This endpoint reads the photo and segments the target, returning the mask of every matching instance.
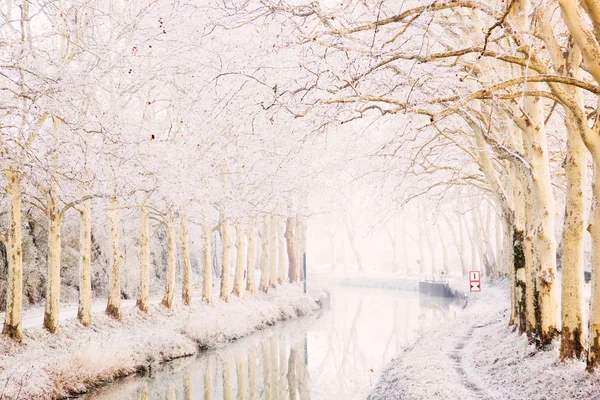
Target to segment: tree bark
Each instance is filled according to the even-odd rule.
[[[184,305],[191,305],[192,301],[192,294],[193,290],[192,285],[192,272],[190,255],[189,240],[188,218],[186,214],[182,212],[181,219],[181,230],[180,234],[183,270],[183,281],[182,300]]]
[[[61,239],[62,217],[59,210],[58,202],[56,198],[56,184],[54,184],[49,194],[47,211],[49,220],[48,237],[48,270],[46,300],[43,327],[51,333],[58,334],[59,322],[60,283],[61,253],[62,246]]]
[[[270,229],[271,225],[270,220],[270,215],[265,213],[264,219],[263,244],[262,242],[263,250],[263,254],[261,271],[260,290],[266,293],[268,292],[269,282],[269,278],[270,258],[271,254],[270,245]]]
[[[244,228],[243,221],[241,218],[236,221],[236,271],[234,283],[233,294],[238,297],[242,298],[244,293],[244,273],[246,269],[247,261],[246,234]]]
[[[299,278],[298,269],[297,259],[296,254],[294,236],[294,229],[296,225],[294,217],[288,217],[286,222],[286,226],[285,237],[287,245],[287,249],[289,268],[288,274],[290,282],[297,282]]]
[[[248,227],[248,258],[247,277],[246,290],[253,294],[256,293],[255,271],[256,265],[256,219],[255,217],[250,217]]]
[[[232,247],[233,247],[231,238],[229,218],[227,212],[224,210],[222,217],[222,223],[221,227],[222,235],[222,270],[220,290],[220,298],[226,302],[229,302],[231,291],[231,279]]]
[[[594,162],[592,220],[589,229],[592,239],[592,252],[593,256],[592,261],[593,268],[592,275],[592,289],[591,306],[589,326],[590,326],[590,334],[589,339],[590,343],[587,361],[587,369],[590,371],[596,368],[600,362],[600,259],[600,161],[600,148],[595,148],[593,155]]]
[[[578,123],[574,114],[569,108],[565,107],[566,114],[567,142],[567,154],[565,162],[566,183],[567,191],[564,224],[562,238],[563,249],[562,254],[561,309],[561,341],[560,356],[561,360],[579,358],[585,354],[585,326],[583,322],[584,258],[584,243],[586,198],[583,190],[587,186],[586,161],[586,149]],[[572,77],[581,78],[581,72],[579,66],[582,60],[579,51],[571,47],[567,60],[567,69]],[[579,88],[571,87],[565,89],[574,97],[579,109],[584,110],[583,90]]]
[[[14,170],[9,170],[4,172],[7,182],[6,192],[9,202],[9,226],[6,234],[8,267],[5,320],[3,330],[3,334],[20,342],[22,341],[22,303],[23,281],[22,244],[21,211],[21,178],[18,172]]]
[[[80,290],[79,299],[78,320],[85,326],[89,326],[91,322],[91,307],[92,299],[91,276],[91,199],[87,199],[82,203],[81,220],[80,243]]]
[[[466,276],[468,272],[468,269],[465,252],[466,246],[464,234],[464,229],[463,224],[464,226],[463,218],[461,215],[457,214],[459,234],[459,238],[458,249],[461,265],[462,276]]]
[[[141,233],[140,238],[140,287],[139,296],[137,300],[137,306],[142,312],[147,313],[149,305],[149,285],[150,263],[149,226],[149,211],[146,203],[144,203],[140,210]]]
[[[443,270],[444,270],[446,276],[448,276],[449,272],[449,267],[448,250],[447,246],[446,239],[443,234],[440,227],[439,223],[437,227],[438,229],[438,234],[439,236],[442,249]]]
[[[537,297],[536,293],[537,289],[537,281],[536,277],[537,273],[536,264],[535,260],[536,256],[533,249],[534,219],[533,202],[531,192],[531,183],[527,182],[525,185],[524,197],[525,201],[525,240],[524,244],[526,268],[526,301],[527,321],[526,332],[531,341],[536,332],[536,321],[538,318],[536,309]]]
[[[278,265],[279,263],[278,272],[278,283],[281,284],[285,283],[287,278],[286,277],[286,240],[284,236],[285,228],[285,222],[282,216],[277,216],[278,236]]]
[[[202,224],[202,233],[203,263],[203,274],[202,297],[202,301],[207,304],[212,304],[212,298],[212,245],[211,241],[212,237],[212,231],[208,214],[208,206],[203,207]]]
[[[537,285],[540,321],[539,346],[547,346],[558,333],[557,327],[559,318],[558,309],[558,293],[554,284],[556,273],[556,242],[554,238],[556,208],[552,189],[542,105],[541,98],[526,97],[525,102],[530,128],[524,137],[526,153],[530,162],[533,187],[533,197],[535,214],[534,237],[534,250],[538,273]],[[527,84],[529,90],[537,90],[539,85],[534,83]]]
[[[172,310],[173,306],[175,284],[177,257],[176,237],[174,217],[168,214],[166,223],[167,225],[167,234],[168,238],[167,247],[167,263],[166,280],[165,293],[161,304],[167,308]]]
[[[121,318],[120,307],[120,274],[122,255],[120,245],[119,220],[119,202],[115,197],[111,197],[109,201],[108,215],[110,227],[112,250],[112,267],[109,279],[109,294],[107,307],[105,313],[112,318],[119,319]]]
[[[270,241],[270,248],[271,252],[270,261],[270,276],[269,283],[271,287],[275,287],[278,277],[278,225],[277,216],[272,215],[270,221],[271,221],[270,234],[271,234]]]
[[[354,231],[348,222],[346,217],[346,223],[347,233],[351,248],[353,250],[357,263],[359,272],[364,272],[364,266],[363,262],[362,257],[356,243],[355,239],[355,235]],[[302,234],[302,227],[300,230],[300,237]],[[302,224],[300,221],[300,225]]]

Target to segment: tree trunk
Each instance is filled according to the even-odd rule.
[[[120,307],[120,271],[122,256],[120,245],[119,222],[119,202],[115,197],[111,197],[109,201],[108,216],[109,220],[112,248],[112,268],[109,280],[109,294],[107,307],[105,313],[112,318],[119,319],[121,318]]]
[[[149,213],[146,202],[140,209],[141,236],[140,237],[140,290],[139,297],[137,300],[137,307],[143,312],[147,313],[149,305],[149,285],[150,263],[149,226]]]
[[[79,299],[78,320],[85,326],[89,326],[91,322],[91,307],[92,299],[91,276],[91,199],[87,199],[82,203],[81,220],[80,243],[80,290]]]
[[[524,196],[525,202],[525,238],[524,245],[526,269],[526,303],[527,319],[526,332],[531,341],[536,331],[536,321],[538,318],[536,309],[537,299],[537,281],[536,277],[537,273],[535,260],[536,256],[533,249],[533,241],[534,219],[533,202],[531,192],[531,184],[529,181],[525,186]]]
[[[593,268],[592,275],[592,289],[590,319],[589,323],[590,327],[590,344],[587,362],[587,369],[591,371],[597,367],[600,362],[600,259],[600,147],[593,153],[594,166],[593,185],[593,204],[592,206],[593,212],[591,224],[588,228],[590,232],[592,240],[592,252],[593,256],[592,263]]]
[[[394,235],[392,233],[386,225],[385,229],[392,248],[392,262],[391,269],[392,273],[396,273],[398,270],[397,262],[398,264],[397,255],[397,244],[398,240],[394,231]]]
[[[62,250],[61,237],[62,217],[59,210],[56,195],[57,188],[54,183],[49,195],[48,208],[49,225],[48,232],[48,270],[46,300],[43,327],[51,333],[58,334],[59,322],[60,282],[61,258],[61,248]]]
[[[256,217],[249,217],[248,244],[248,248],[247,277],[246,290],[253,294],[256,293],[255,273],[256,261]]]
[[[347,233],[351,248],[354,253],[357,263],[359,272],[363,272],[364,270],[364,266],[360,251],[357,246],[355,239],[355,233],[354,231],[346,219],[346,223]]]
[[[269,279],[270,257],[271,253],[269,244],[270,238],[270,229],[271,225],[270,220],[270,215],[265,213],[264,219],[263,244],[262,242],[263,250],[263,254],[261,271],[260,290],[266,293],[268,292],[269,283]]]
[[[549,345],[554,337],[558,335],[557,327],[559,319],[557,290],[554,284],[556,272],[556,243],[554,237],[556,208],[553,195],[543,114],[542,102],[541,98],[526,97],[525,105],[531,127],[524,137],[526,152],[530,162],[533,188],[533,196],[535,214],[534,239],[533,243],[538,272],[537,289],[539,296],[539,308],[540,322],[539,345],[543,347]],[[538,84],[531,83],[527,85],[529,90],[538,90]]]
[[[203,259],[203,278],[202,299],[203,303],[212,304],[212,253],[211,255],[212,245],[211,241],[212,237],[212,229],[211,229],[207,206],[203,207],[202,224],[202,237]]]
[[[232,247],[233,247],[232,243],[228,216],[226,212],[223,212],[222,217],[222,224],[221,228],[222,234],[222,270],[220,290],[220,296],[225,302],[229,302],[231,291],[231,283],[230,281],[231,277]]]
[[[405,263],[404,268],[406,275],[412,275],[412,263],[410,262],[408,248],[406,238],[406,234],[404,230],[404,225],[403,223],[401,234],[402,244],[403,248],[404,262]]]
[[[297,221],[299,226],[296,232],[299,238],[299,244],[298,258],[299,260],[298,265],[299,273],[298,275],[302,281],[306,279],[305,275],[304,266],[304,256],[306,252],[307,248],[307,222],[305,217],[298,217]],[[362,259],[361,264],[362,266]]]
[[[448,249],[446,239],[443,234],[440,227],[442,225],[438,224],[437,229],[438,227],[438,232],[442,249],[443,263],[443,269],[445,273],[447,277],[449,273],[449,268]]]
[[[513,271],[507,271],[503,262],[503,252],[502,250],[503,246],[503,242],[504,232],[501,221],[497,218],[495,219],[496,245],[495,253],[496,255],[496,266],[498,275],[506,276],[507,273],[511,273]]]
[[[177,257],[176,236],[174,219],[172,215],[169,215],[167,221],[167,233],[168,239],[167,248],[167,262],[166,281],[165,294],[162,300],[162,305],[169,309],[173,308],[175,285]]]
[[[431,268],[430,271],[432,279],[435,280],[437,273],[436,263],[437,261],[437,251],[436,253],[437,248],[436,244],[433,239],[432,235],[433,235],[432,231],[435,227],[431,226],[426,230],[427,245],[428,243],[431,265],[430,263]]]
[[[190,305],[192,302],[192,294],[193,290],[192,285],[192,274],[190,254],[189,243],[189,239],[188,218],[186,214],[182,212],[181,219],[181,230],[180,234],[183,270],[183,281],[182,300],[184,305]]]
[[[5,172],[7,183],[6,193],[9,201],[9,226],[7,232],[7,252],[8,270],[7,283],[5,323],[3,329],[3,334],[20,342],[22,341],[22,303],[23,281],[22,246],[21,213],[21,190],[20,186],[21,180],[19,173],[13,170],[9,170]]]
[[[565,106],[566,115],[567,139],[567,156],[565,162],[565,168],[567,192],[562,244],[561,319],[562,323],[560,356],[561,360],[573,358],[580,358],[585,352],[585,326],[583,322],[584,256],[585,213],[586,201],[584,190],[587,186],[586,161],[586,150],[578,124],[572,112]],[[580,108],[584,109],[583,93],[581,89],[573,87],[566,89],[571,92]],[[574,61],[571,55],[569,60],[578,64],[572,66],[572,75],[576,78],[581,78],[579,66],[581,59],[576,57]]]
[[[299,278],[298,269],[297,259],[296,254],[294,236],[294,229],[296,225],[294,217],[288,217],[286,223],[285,240],[286,238],[289,269],[288,273],[290,282],[297,282]]]
[[[278,263],[279,265],[278,270],[279,274],[278,279],[278,283],[281,284],[285,283],[287,278],[286,277],[286,240],[284,236],[285,228],[285,222],[282,216],[277,216],[278,236]]]
[[[462,276],[466,276],[468,272],[468,268],[466,260],[465,248],[466,246],[464,234],[463,219],[461,215],[457,213],[458,224],[459,236],[459,240],[457,248],[461,264],[461,268]]]
[[[246,234],[244,230],[243,221],[241,218],[236,221],[236,271],[234,283],[233,294],[238,297],[242,298],[244,293],[244,274],[246,269],[247,263]]]
[[[278,277],[278,227],[277,216],[273,215],[270,220],[271,221],[270,234],[271,234],[270,241],[270,249],[271,253],[270,260],[270,276],[269,283],[271,287],[275,287]]]
[[[336,271],[337,267],[337,260],[336,245],[336,241],[335,243],[336,235],[334,230],[329,237],[330,245],[331,268],[331,269]],[[286,233],[287,235],[287,231],[288,225],[286,222]],[[290,270],[289,272],[288,270],[288,277],[291,273]]]

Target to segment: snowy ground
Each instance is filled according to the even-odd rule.
[[[396,358],[384,373],[369,397],[370,400],[407,399],[413,400],[426,399],[512,399],[527,400],[600,399],[600,374],[585,375],[585,363],[581,361],[558,363],[558,343],[548,351],[538,352],[527,343],[526,337],[520,336],[508,326],[509,304],[507,283],[497,286],[485,287],[483,292],[469,295],[469,304],[460,317],[442,324]]]
[[[212,306],[201,304],[196,296],[193,306],[187,307],[178,304],[172,312],[157,304],[152,305],[147,315],[132,307],[125,306],[121,321],[112,320],[101,313],[94,314],[92,327],[84,328],[73,318],[68,318],[72,310],[63,311],[59,337],[52,335],[37,327],[24,329],[23,346],[5,338],[0,338],[0,399],[50,399],[83,392],[87,389],[121,376],[152,367],[158,363],[195,353],[200,349],[217,347],[235,339],[245,336],[281,320],[307,315],[317,310],[325,297],[325,293],[318,289],[309,291],[308,295],[303,295],[301,285],[290,285],[279,286],[266,294],[246,295],[243,301],[233,296],[229,304],[216,297]],[[33,309],[28,319],[30,325],[38,327],[39,317]]]

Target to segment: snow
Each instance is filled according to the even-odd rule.
[[[319,309],[326,293],[316,287],[304,295],[300,284],[289,284],[271,289],[268,294],[260,292],[255,295],[246,293],[243,301],[233,295],[229,304],[216,297],[213,305],[202,304],[197,296],[192,306],[176,305],[173,311],[157,304],[151,305],[149,314],[145,314],[136,309],[125,310],[120,321],[113,320],[101,313],[94,314],[92,327],[85,328],[72,318],[61,323],[59,336],[52,335],[39,328],[24,329],[23,345],[19,345],[7,338],[0,339],[0,384],[3,388],[0,397],[4,399],[48,399],[80,393],[98,385],[172,359],[195,354],[201,349],[214,348],[274,324],[279,321],[307,315]]]
[[[468,305],[458,318],[444,322],[435,330],[426,335],[392,361],[369,396],[369,400],[406,399],[501,399],[505,400],[530,399],[541,400],[584,399],[589,400],[600,399],[600,377],[598,373],[585,375],[585,361],[558,362],[559,344],[557,340],[547,351],[536,351],[535,347],[529,344],[525,335],[520,336],[508,325],[509,311],[509,292],[505,281],[493,285],[487,284],[481,293],[469,294]]]
[[[509,311],[509,292],[505,281],[484,287],[482,293],[469,294],[468,305],[460,317],[440,324],[439,328],[423,337],[392,361],[369,396],[369,400],[405,399],[515,399],[555,400],[570,399],[600,399],[600,382],[598,373],[586,375],[584,361],[558,362],[558,341],[548,351],[536,351],[535,347],[529,344],[525,335],[520,336],[508,325]]]

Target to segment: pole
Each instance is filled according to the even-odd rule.
[[[304,292],[306,295],[307,291],[307,274],[306,276],[307,271],[306,256],[306,252],[304,252],[303,255],[303,263],[304,281]]]

